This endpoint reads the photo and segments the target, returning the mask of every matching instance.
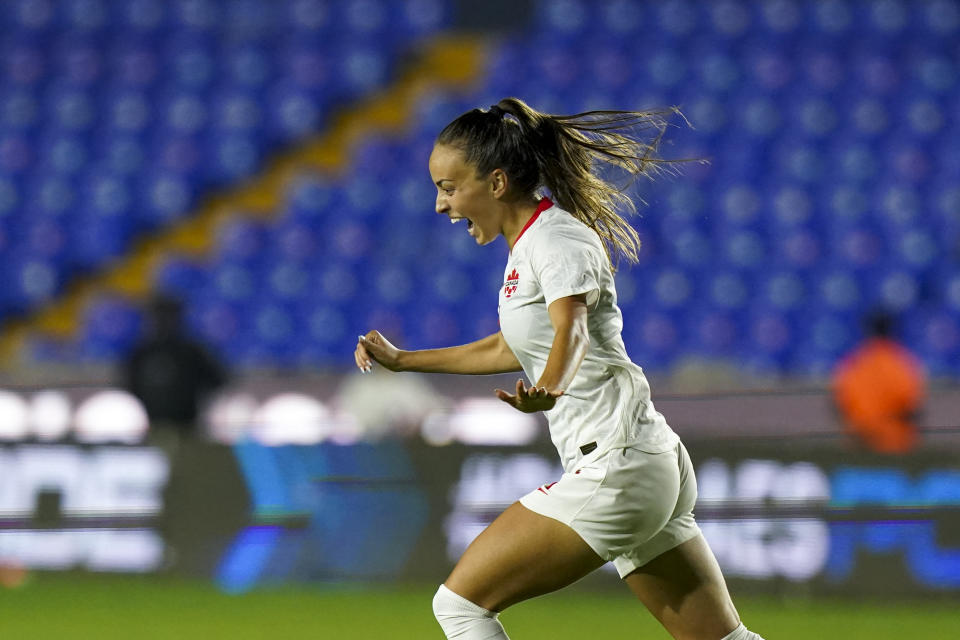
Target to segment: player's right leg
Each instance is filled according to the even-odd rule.
[[[697,499],[697,486],[692,464],[685,448],[680,444],[677,458],[680,486],[673,519],[645,545],[631,554],[618,558],[615,563],[626,584],[676,640],[763,640],[743,626],[728,591],[717,561],[694,521],[692,511]]]
[[[739,640],[741,636],[729,635],[739,631],[740,620],[715,559],[701,534],[667,551],[625,577],[624,581],[635,594],[676,640],[719,640],[727,638]],[[743,639],[758,637],[747,635]]]

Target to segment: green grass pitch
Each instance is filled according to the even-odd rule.
[[[433,585],[366,587],[299,587],[265,588],[239,595],[224,594],[208,583],[180,581],[164,578],[40,574],[18,588],[0,590],[0,637],[22,640],[99,639],[284,639],[394,640],[443,638],[430,612]],[[806,640],[810,638],[890,640],[944,640],[957,637],[960,621],[955,604],[939,598],[936,602],[891,603],[761,598],[734,596],[746,624],[769,640]],[[646,611],[624,590],[591,591],[577,587],[518,605],[501,616],[513,640],[607,638],[655,640],[669,638]]]

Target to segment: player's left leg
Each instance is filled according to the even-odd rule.
[[[557,520],[535,513],[518,502],[510,506],[485,530],[469,546],[445,582],[447,587],[471,601],[491,611],[499,611],[524,600],[557,590],[578,580],[601,566],[605,563],[573,529]]]
[[[434,599],[434,611],[448,638],[505,640],[507,636],[496,619],[496,614],[511,605],[530,598],[557,590],[574,582],[601,566],[604,562],[570,527],[556,520],[531,511],[518,502],[512,505],[472,542]]]

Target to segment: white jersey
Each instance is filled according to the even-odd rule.
[[[555,335],[547,308],[557,298],[586,293],[590,344],[580,369],[553,409],[547,412],[551,438],[559,453],[565,470],[570,471],[588,455],[593,459],[614,448],[635,447],[648,453],[662,453],[675,448],[680,440],[652,404],[649,385],[640,367],[629,359],[621,336],[622,316],[618,307],[613,274],[601,241],[596,232],[545,198],[516,241],[506,265],[504,283],[499,296],[499,314],[502,334],[532,384],[536,384],[544,369]]]

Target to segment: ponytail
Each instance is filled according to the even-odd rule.
[[[518,195],[534,194],[539,187],[546,187],[557,204],[594,230],[603,242],[612,267],[617,267],[612,255],[637,263],[640,239],[636,231],[617,210],[635,214],[635,204],[623,191],[597,175],[598,163],[621,169],[633,178],[652,177],[665,170],[670,171],[676,162],[656,157],[657,149],[672,115],[683,117],[676,108],[650,111],[592,111],[571,115],[552,115],[539,112],[517,98],[505,98],[486,111],[475,109],[464,114],[449,124],[439,135],[437,143],[453,146],[464,152],[467,160],[482,176],[499,167],[506,173]]]

